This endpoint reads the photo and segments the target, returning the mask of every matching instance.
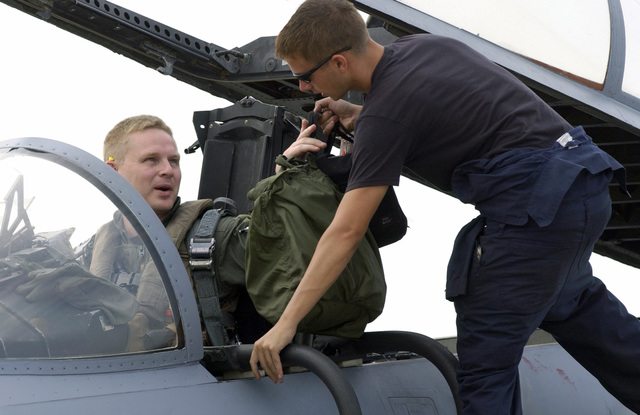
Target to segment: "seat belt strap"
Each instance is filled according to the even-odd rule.
[[[189,240],[189,263],[201,310],[202,316],[209,340],[213,346],[221,346],[230,344],[224,323],[223,314],[221,310],[216,282],[217,278],[214,253],[215,249],[215,241],[214,234],[221,217],[234,214],[235,203],[231,199],[219,198],[214,201],[214,208],[206,212],[201,219],[199,227],[194,237]],[[216,205],[222,205],[220,208],[216,208]]]

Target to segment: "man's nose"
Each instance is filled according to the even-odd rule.
[[[160,169],[160,174],[163,175],[168,175],[172,176],[174,173],[172,163],[168,160],[164,160],[161,162]]]

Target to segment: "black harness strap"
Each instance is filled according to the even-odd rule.
[[[203,321],[210,341],[213,346],[221,346],[230,344],[224,322],[223,314],[221,310],[216,282],[216,268],[214,259],[215,245],[214,234],[220,219],[225,216],[235,214],[234,210],[235,204],[231,199],[219,198],[214,201],[214,208],[205,212],[201,220],[199,227],[195,236],[189,240],[189,263],[201,310]],[[216,208],[220,203],[222,207]]]

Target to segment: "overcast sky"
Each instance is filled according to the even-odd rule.
[[[160,116],[170,125],[181,150],[197,140],[191,121],[193,112],[230,106],[230,102],[212,96],[43,22],[0,3],[0,50],[3,56],[0,71],[0,140],[28,136],[46,137],[73,144],[101,158],[102,141],[107,131],[122,118],[143,113]],[[387,303],[383,313],[367,330],[410,330],[438,338],[455,335],[455,315],[452,304],[444,299],[446,266],[453,241],[460,227],[477,215],[473,209],[453,199],[403,179],[398,194],[410,226],[407,235],[401,242],[381,249],[388,286]],[[259,37],[276,35],[299,4],[299,0],[240,1],[230,2],[208,1],[162,1],[129,0],[118,4],[191,35],[226,48],[242,46]],[[637,297],[640,280],[640,271],[597,256],[593,262],[596,275],[601,276],[635,315],[640,315],[640,302]],[[201,154],[183,155],[183,183],[180,194],[183,200],[196,198],[200,172]]]

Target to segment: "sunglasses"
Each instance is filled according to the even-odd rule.
[[[301,74],[297,74],[293,73],[293,76],[302,82],[307,83],[311,83],[310,77],[313,73],[326,63],[335,55],[352,49],[351,45],[341,49],[331,54],[331,55],[324,59],[315,66],[309,70]]]

